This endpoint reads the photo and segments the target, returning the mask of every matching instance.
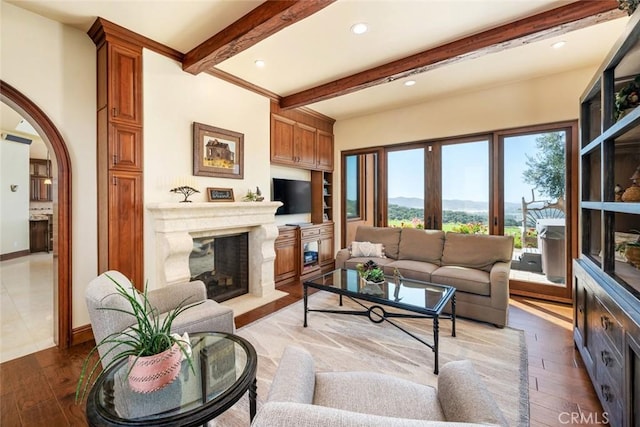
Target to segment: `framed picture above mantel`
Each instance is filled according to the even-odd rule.
[[[243,148],[244,142],[244,134],[200,123],[193,122],[193,174],[197,176],[203,176],[238,179],[243,179],[243,174],[244,152]]]

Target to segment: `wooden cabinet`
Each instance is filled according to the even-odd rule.
[[[276,255],[274,268],[275,274],[275,281],[277,287],[297,280],[298,276],[298,253],[299,255],[297,232],[297,227],[293,226],[281,226],[279,229],[279,235],[275,242],[275,251]]]
[[[109,176],[109,186],[108,233],[109,246],[108,251],[108,263],[109,269],[117,270],[133,277],[142,277],[142,268],[143,264],[139,262],[136,255],[143,253],[143,240],[142,236],[143,220],[142,204],[138,202],[142,197],[142,176],[138,173],[126,171],[110,171]],[[125,252],[131,256],[123,256],[121,252]]]
[[[574,339],[604,410],[612,427],[638,425],[640,409],[637,404],[640,393],[640,348],[637,344],[640,321],[640,269],[630,263],[623,254],[625,242],[636,238],[632,231],[640,228],[640,200],[625,199],[626,190],[636,185],[629,179],[640,166],[640,106],[616,112],[616,95],[640,74],[640,11],[636,11],[629,21],[627,29],[616,44],[581,98],[580,128],[581,190],[579,227],[581,231],[580,256],[574,263],[573,293],[575,309],[574,324]]]
[[[29,220],[30,230],[30,253],[41,252],[49,252],[49,220]]]
[[[138,125],[142,124],[142,55],[139,47],[113,43],[106,43],[106,48],[108,52],[106,68],[108,68],[106,78],[107,82],[108,104],[110,120]]]
[[[131,279],[139,290],[144,287],[143,255],[143,131],[142,64],[142,47],[133,43],[128,33],[98,18],[89,32],[97,48],[97,125],[98,229],[98,271],[118,270]]]
[[[275,263],[275,281],[277,286],[296,281],[306,280],[314,276],[333,270],[335,265],[334,250],[334,226],[332,222],[320,224],[303,224],[296,226],[279,226],[279,235],[275,243],[276,258]]]
[[[306,169],[317,169],[317,130],[310,126],[276,115],[272,115],[271,128],[271,162],[280,164],[293,166]]]
[[[319,251],[318,256],[321,269],[323,273],[333,270],[335,266],[334,243],[334,228],[333,223],[327,223],[319,226],[320,232]]]
[[[298,110],[280,110],[276,103],[271,103],[271,135],[270,140],[271,156],[271,163],[312,170],[333,171],[333,164],[334,143],[333,136],[333,120],[327,117],[320,117]]]
[[[30,159],[30,201],[36,201],[40,202],[47,201],[52,201],[52,184],[50,172],[51,170],[51,163],[49,160],[41,159]]]

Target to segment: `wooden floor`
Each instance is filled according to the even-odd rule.
[[[509,326],[525,330],[529,357],[530,416],[532,426],[588,425],[568,422],[572,420],[602,420],[602,410],[579,355],[574,348],[572,337],[572,310],[570,306],[515,296],[510,302]],[[82,362],[94,343],[87,343],[67,350],[49,349],[0,364],[0,423],[1,427],[26,426],[87,426],[83,406],[74,404],[74,393]],[[297,284],[278,288],[290,294],[286,297],[243,315],[236,317],[236,324],[238,328],[301,299],[301,286]]]

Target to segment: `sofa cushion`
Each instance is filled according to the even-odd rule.
[[[445,233],[440,230],[425,230],[408,228],[404,228],[401,233],[401,237],[399,245],[399,250],[398,259],[404,259],[429,262],[433,264],[440,265],[444,243]]]
[[[454,286],[458,291],[486,296],[490,296],[490,275],[487,271],[458,266],[443,266],[435,270],[431,275],[431,281],[434,283]]]
[[[365,257],[369,256],[373,257],[384,258],[386,257],[384,249],[384,245],[381,243],[363,242],[353,241],[351,245],[351,250],[350,252],[352,257]]]
[[[367,257],[354,257],[349,259],[345,261],[345,269],[356,269],[357,264],[361,263],[366,264],[370,260],[382,267],[385,265],[394,261],[395,260],[387,258]]]
[[[434,388],[429,386],[415,383],[388,375],[372,372],[323,372],[316,374],[313,404],[328,407],[367,414],[410,419],[433,420],[445,420]],[[355,394],[352,390],[359,390]]]
[[[426,262],[409,260],[397,260],[387,264],[383,267],[384,273],[387,275],[392,276],[395,268],[398,268],[400,274],[406,278],[420,281],[431,282],[431,273],[436,270],[440,266]]]
[[[386,256],[393,259],[398,259],[399,246],[400,240],[401,228],[363,226],[359,226],[356,231],[355,241],[362,242],[382,243],[384,246]]]
[[[501,236],[470,234],[465,234],[446,232],[444,247],[441,266],[459,266],[490,271],[493,264],[499,261],[506,262],[510,262],[513,250],[513,236]]]

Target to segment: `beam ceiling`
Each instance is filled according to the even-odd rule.
[[[268,0],[238,20],[187,53],[183,62],[183,70],[196,75],[206,70],[265,39],[275,33],[313,14],[334,2],[336,0],[307,0],[303,1],[291,0]]]
[[[456,62],[463,61],[524,44],[552,37],[624,16],[624,12],[618,10],[618,2],[614,0],[596,0],[592,1],[579,1],[457,40],[407,57],[284,97],[280,101],[280,107],[284,109],[294,108],[333,98],[423,72]]]

